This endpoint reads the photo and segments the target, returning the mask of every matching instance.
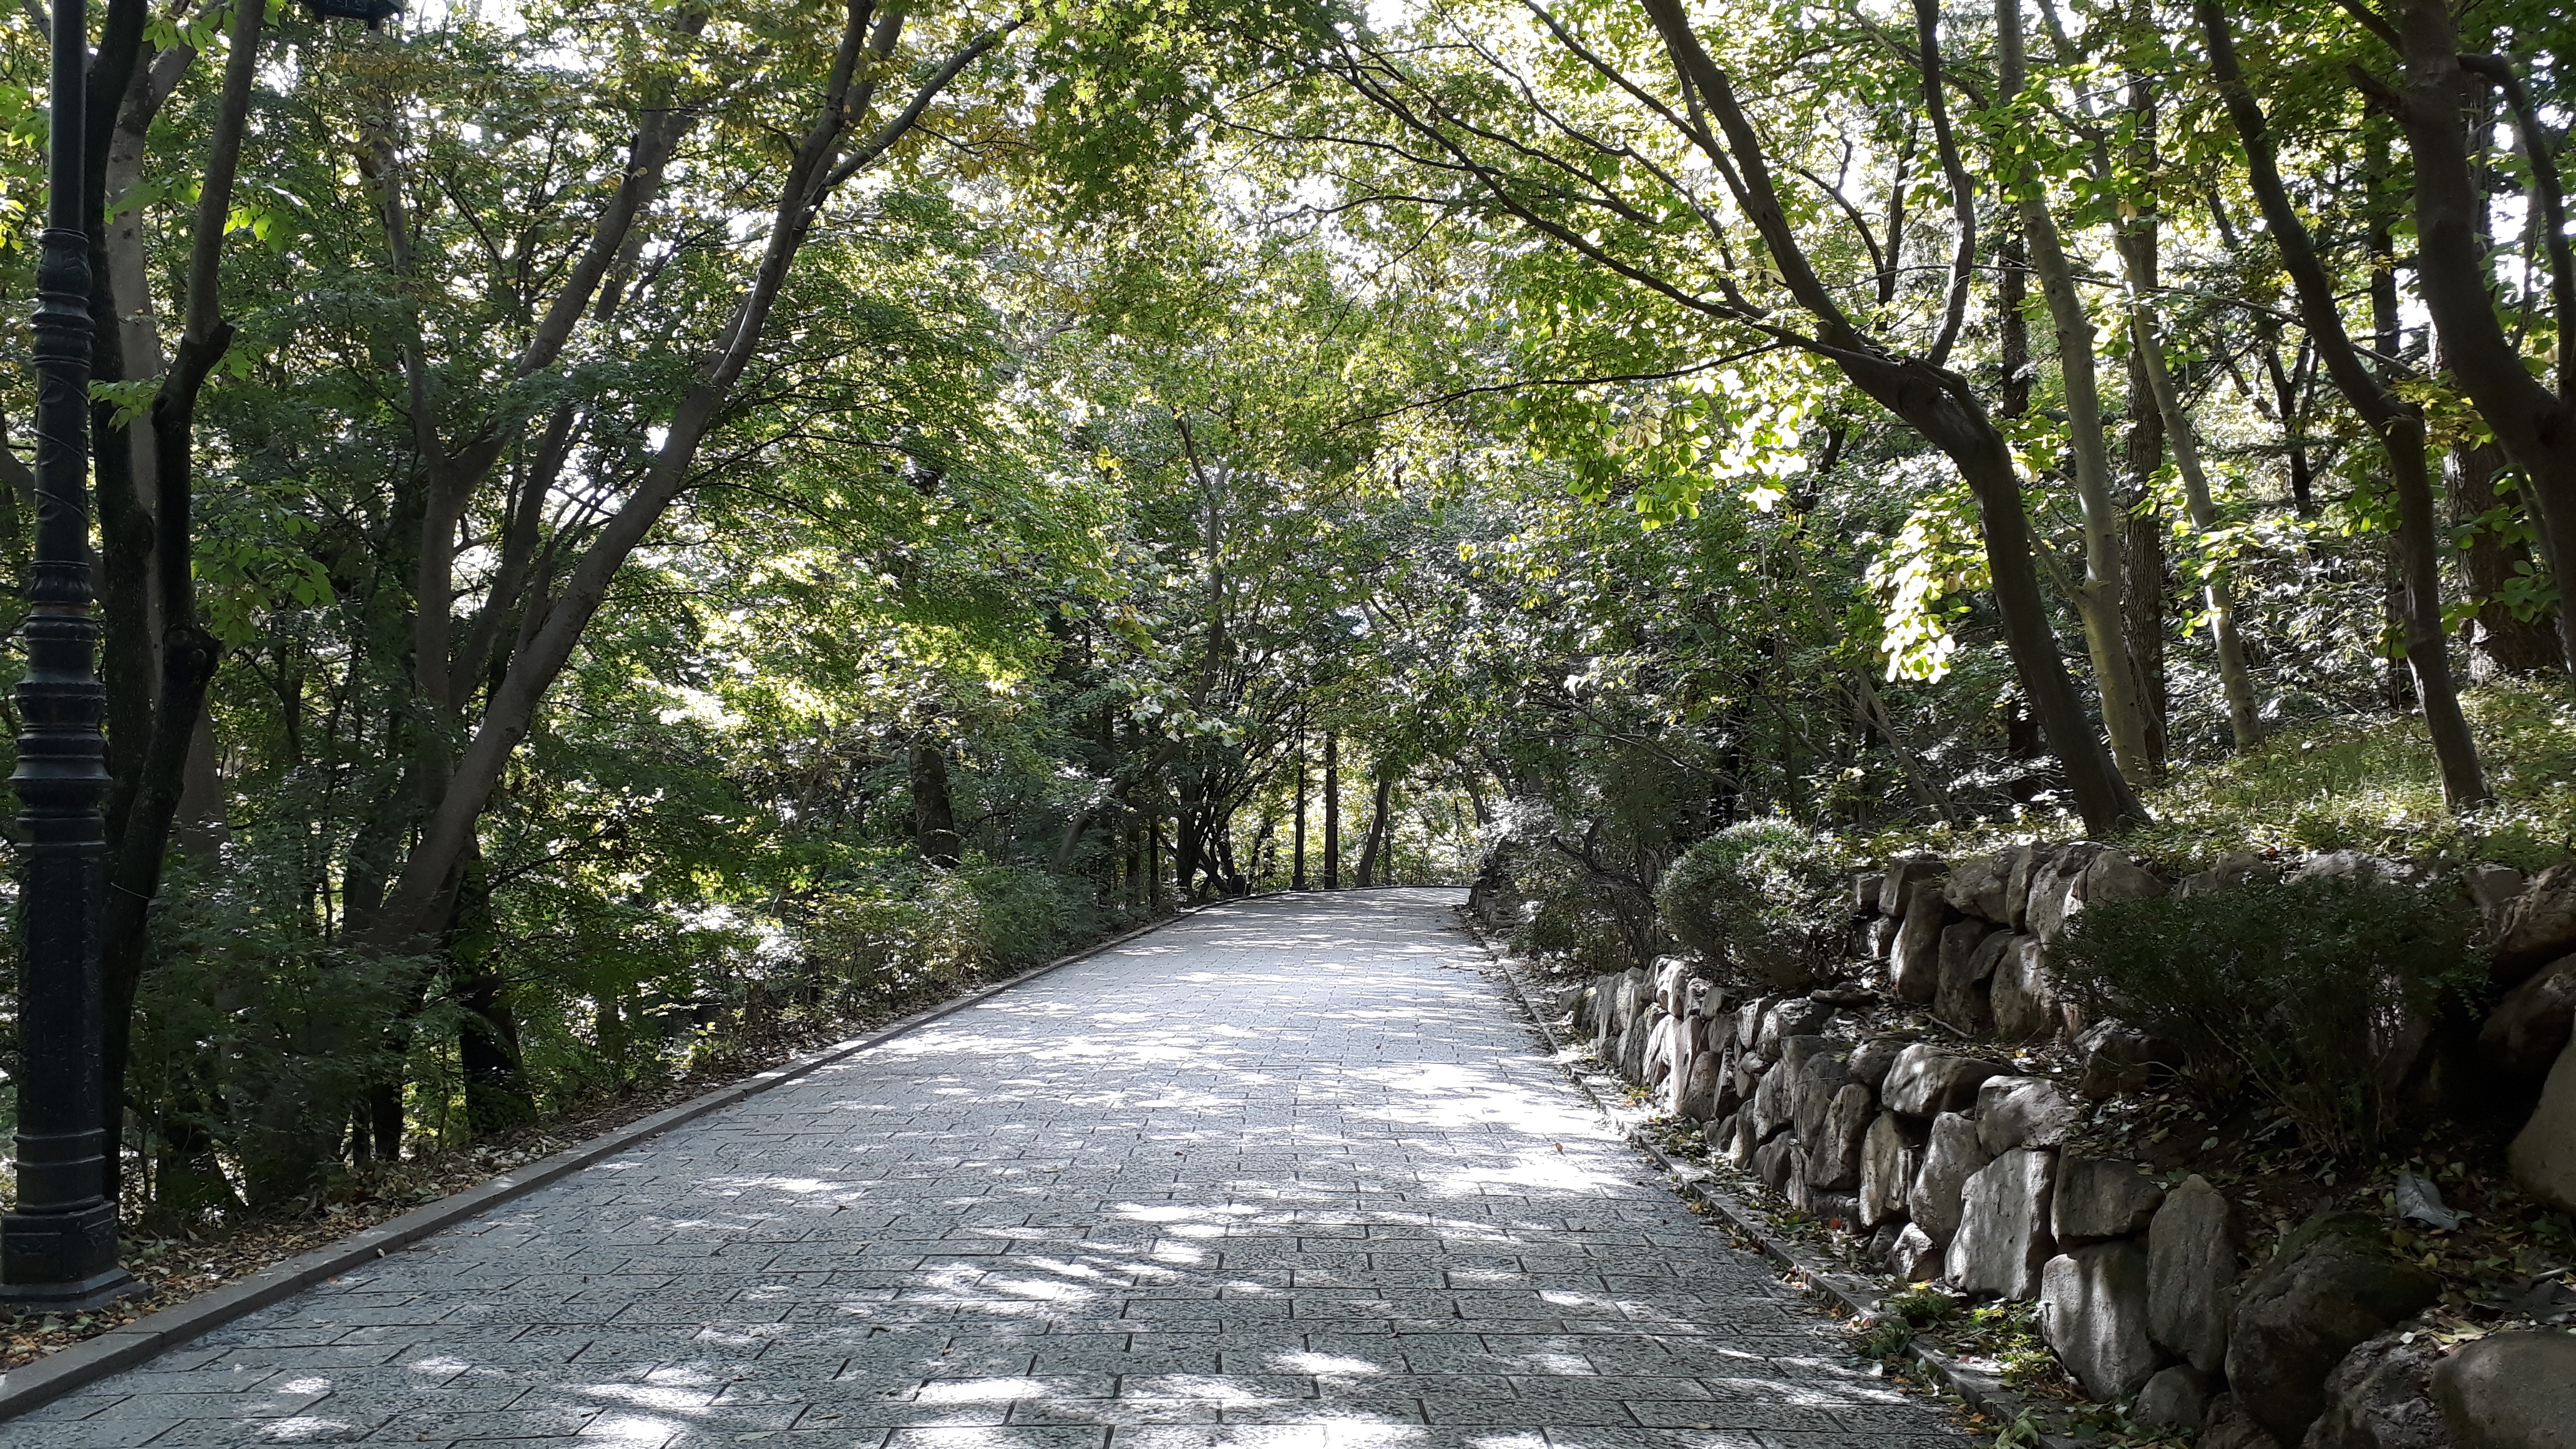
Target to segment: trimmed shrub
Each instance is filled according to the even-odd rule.
[[[2310,1147],[2337,1155],[2373,1147],[2403,1119],[2401,1056],[2443,1012],[2473,1007],[2486,979],[2486,964],[2469,943],[2473,917],[2464,902],[2407,887],[2316,878],[2284,884],[2253,884],[2209,894],[2101,904],[2085,910],[2052,953],[2051,969],[2060,990],[2092,1017],[2117,1017],[2175,1041],[2186,1052],[2193,1084],[2216,1103],[2249,1089],[2289,1117]]]
[[[1515,950],[1592,976],[1644,965],[1655,951],[1653,908],[1642,889],[1625,879],[1592,872],[1557,850],[1537,849],[1515,862],[1513,885],[1524,915],[1509,937]]]
[[[1695,844],[1665,873],[1656,897],[1663,928],[1684,947],[1705,960],[1779,986],[1806,986],[1838,959],[1846,923],[1839,857],[1830,845],[1787,820],[1773,817],[1736,824]]]

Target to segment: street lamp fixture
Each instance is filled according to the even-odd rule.
[[[117,1205],[105,1197],[107,1084],[102,1081],[102,991],[99,926],[104,880],[104,690],[96,671],[88,491],[91,268],[82,212],[87,32],[85,0],[53,0],[47,223],[41,238],[34,323],[37,523],[24,635],[27,670],[16,695],[22,723],[13,783],[20,800],[20,961],[17,1202],[0,1220],[0,1301],[40,1312],[94,1307],[140,1287],[117,1263]]]

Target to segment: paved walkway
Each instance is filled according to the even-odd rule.
[[[661,1448],[726,1444],[901,1449],[1818,1449],[1959,1446],[1936,1406],[1897,1394],[1844,1358],[1831,1325],[1683,1209],[1536,1053],[1447,909],[1456,892],[1416,890],[1243,903],[1199,915],[683,1129],[4,1426],[0,1449],[125,1449],[305,1442]]]

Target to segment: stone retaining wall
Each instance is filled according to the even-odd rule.
[[[2198,1431],[2203,1448],[2576,1444],[2576,1337],[2566,1332],[2498,1335],[2478,1355],[2533,1354],[2555,1366],[2555,1400],[2535,1406],[2527,1375],[2465,1370],[2400,1325],[2437,1299],[2434,1276],[2389,1254],[2384,1221],[2362,1213],[2323,1213],[2289,1235],[2262,1264],[2244,1265],[2236,1205],[2197,1174],[2168,1187],[2131,1165],[2067,1146],[2088,1102],[2145,1086],[2161,1050],[2120,1022],[2085,1022],[2050,989],[2049,948],[2090,904],[2227,888],[2269,869],[2250,855],[2170,883],[2109,847],[2077,841],[1958,861],[1902,859],[1854,880],[1855,955],[1869,963],[1864,986],[1744,997],[1679,959],[1596,979],[1576,1000],[1574,1026],[1610,1064],[1675,1116],[1703,1124],[1710,1151],[1746,1170],[1801,1213],[1853,1230],[1893,1275],[1978,1296],[2036,1301],[2042,1333],[2075,1379],[2098,1400],[2128,1400],[2137,1423]],[[2487,915],[2504,996],[2484,1027],[2488,1050],[2547,1083],[2511,1154],[2518,1177],[2541,1200],[2576,1209],[2576,954],[2576,866],[2531,881],[2490,866],[2468,881]],[[1890,998],[1926,1008],[1961,1039],[1939,1042],[1870,1035],[1862,1009]],[[2295,873],[2406,876],[2397,864],[2344,854],[2308,860]],[[2075,1046],[2046,1056],[2056,1075],[2016,1069],[2014,1045]],[[2492,1427],[2524,1421],[2557,1426],[2535,1438]]]

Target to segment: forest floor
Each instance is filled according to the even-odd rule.
[[[124,1228],[122,1264],[146,1286],[139,1293],[83,1314],[12,1314],[0,1307],[0,1372],[116,1329],[448,1196],[476,1188],[498,1176],[884,1024],[991,984],[990,976],[966,979],[941,998],[907,998],[875,1012],[827,1021],[774,1019],[760,1035],[737,1039],[723,1051],[682,1070],[598,1097],[520,1128],[393,1162],[342,1169],[318,1199],[291,1210],[248,1216],[220,1227],[172,1233],[129,1221]]]

